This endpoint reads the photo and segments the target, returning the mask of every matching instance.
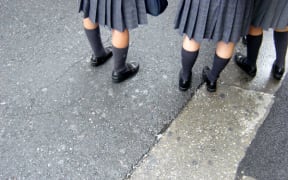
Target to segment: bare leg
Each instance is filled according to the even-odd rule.
[[[184,38],[183,43],[183,47],[186,51],[195,52],[193,51],[198,51],[200,48],[201,44],[196,41],[193,39],[190,40],[188,36],[185,35]]]
[[[92,22],[89,18],[84,18],[83,21],[83,25],[85,29],[90,30],[96,29],[99,25],[96,23],[96,24]]]
[[[275,29],[276,32],[288,32],[288,25],[286,28],[282,29]]]
[[[250,26],[249,31],[249,33],[248,34],[252,36],[258,36],[263,34],[263,29],[260,27]]]
[[[216,52],[217,56],[218,56],[223,59],[230,59],[232,56],[234,51],[235,45],[235,44],[231,42],[227,43],[226,43],[222,41],[221,41],[217,43]]]
[[[122,32],[116,30],[112,30],[112,45],[117,48],[127,48],[129,45],[129,32],[127,29]]]

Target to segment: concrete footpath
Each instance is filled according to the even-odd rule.
[[[128,61],[139,61],[141,67],[140,71],[134,78],[119,84],[113,84],[111,80],[113,61],[111,60],[104,65],[96,68],[88,65],[91,52],[81,24],[81,15],[77,14],[77,1],[69,2],[57,0],[28,0],[24,1],[10,0],[0,0],[0,122],[0,179],[91,179],[104,180],[135,179],[139,180],[152,179],[233,179],[237,176],[244,178],[256,177],[249,174],[245,153],[254,138],[258,128],[267,116],[275,99],[275,93],[282,84],[270,78],[270,69],[275,57],[271,31],[265,34],[258,64],[258,75],[253,79],[249,78],[231,62],[220,78],[217,92],[212,94],[206,92],[205,87],[201,86],[201,72],[203,67],[207,65],[211,66],[215,44],[207,41],[203,42],[199,57],[193,69],[193,81],[191,90],[183,93],[178,90],[178,74],[180,67],[180,52],[182,39],[173,28],[173,22],[178,1],[169,0],[169,6],[166,12],[157,18],[149,16],[149,24],[132,31]],[[101,31],[105,45],[111,45],[111,33],[103,27]],[[240,43],[235,51],[245,52],[245,47]]]

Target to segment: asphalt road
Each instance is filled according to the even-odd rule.
[[[199,58],[193,70],[193,87],[190,91],[183,93],[178,91],[178,72],[180,68],[179,59],[182,39],[173,28],[173,24],[177,1],[169,0],[169,7],[165,13],[157,18],[149,17],[149,25],[141,27],[131,32],[131,40],[128,61],[139,61],[141,68],[137,76],[130,80],[120,84],[112,84],[111,75],[113,64],[112,60],[98,68],[90,67],[89,60],[91,52],[81,24],[81,15],[77,13],[78,8],[77,1],[43,0],[27,0],[23,1],[9,0],[0,0],[0,135],[0,179],[18,178],[26,179],[121,179],[125,177],[157,141],[157,135],[164,131],[191,98],[200,83],[202,67],[212,63],[214,43],[203,43]],[[256,137],[239,167],[239,173],[243,170],[252,176],[261,179],[270,179],[272,170],[279,178],[287,176],[287,152],[287,137],[285,115],[285,99],[287,99],[287,82],[276,95],[276,104],[268,118],[258,132]],[[110,31],[102,27],[103,43],[110,46]]]
[[[76,179],[84,178],[107,179],[120,179],[126,176],[143,155],[147,153],[156,141],[157,134],[167,127],[191,97],[196,88],[200,83],[200,74],[201,68],[197,68],[192,90],[185,93],[178,92],[178,72],[180,68],[179,60],[182,37],[173,29],[174,13],[176,9],[176,1],[170,1],[169,9],[160,17],[156,18],[149,17],[149,26],[145,26],[131,32],[131,40],[128,61],[136,61],[140,62],[141,69],[138,75],[129,81],[119,84],[112,84],[111,75],[113,64],[113,60],[98,68],[89,66],[89,59],[91,52],[82,27],[81,15],[77,13],[78,8],[77,1],[43,0],[28,0],[24,1],[8,0],[0,0],[0,55],[1,59],[0,70],[0,179],[19,177],[27,179],[59,179],[63,178]],[[103,43],[110,45],[110,31],[102,27]],[[208,56],[210,52],[207,46],[200,57]]]

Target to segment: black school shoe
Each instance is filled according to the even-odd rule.
[[[204,82],[205,84],[206,82],[206,87],[208,92],[216,92],[217,88],[217,80],[213,82],[210,81],[208,77],[208,73],[210,72],[210,68],[207,66],[205,66],[202,71],[202,78]]]
[[[255,77],[257,72],[257,68],[256,66],[252,66],[247,64],[247,57],[239,53],[236,53],[234,57],[234,59],[237,65],[245,72],[250,76],[253,77]]]
[[[243,36],[242,39],[242,44],[247,46],[247,36]]]
[[[277,66],[275,62],[274,61],[272,69],[273,77],[277,80],[281,80],[282,77],[285,71],[285,69],[286,68]]]
[[[179,75],[179,90],[182,91],[187,91],[191,86],[192,72],[190,72],[190,74],[188,78],[188,80],[184,80],[182,77],[183,70],[181,68]]]
[[[120,72],[117,72],[113,70],[112,75],[112,81],[115,83],[119,83],[135,75],[139,70],[139,64],[135,62],[129,62],[131,63],[126,63],[126,69]]]
[[[90,63],[91,65],[97,67],[95,66],[99,66],[103,64],[112,57],[113,53],[112,52],[112,47],[110,46],[105,48],[106,55],[101,57],[96,57],[93,53],[91,59],[90,58]]]

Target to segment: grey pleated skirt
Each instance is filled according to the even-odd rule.
[[[266,30],[270,28],[277,29],[283,29],[288,26],[288,0],[255,0],[255,6],[253,14],[252,23],[252,25],[257,27],[261,27]]]
[[[186,34],[190,39],[194,38],[197,42],[201,42],[204,39],[210,39],[216,42],[220,41],[231,42],[235,43],[239,41],[240,37],[247,34],[250,23],[252,16],[252,12],[253,8],[254,0],[180,0],[177,13],[176,14],[175,25],[175,29],[179,29],[179,32],[181,35]]]
[[[123,31],[126,29],[130,30],[135,28],[142,24],[147,24],[147,16],[146,11],[145,4],[144,0],[80,0],[79,12],[84,12],[84,18],[89,17],[92,22],[97,23],[103,26],[105,26],[111,29],[115,29],[119,31]]]

